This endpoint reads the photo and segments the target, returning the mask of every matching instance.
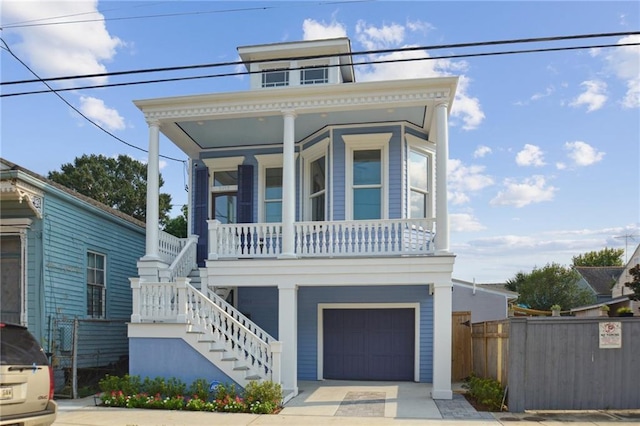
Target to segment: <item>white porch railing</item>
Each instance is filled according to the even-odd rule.
[[[251,322],[239,312],[225,302],[223,306],[219,306],[213,301],[188,283],[189,278],[178,278],[176,282],[158,283],[142,282],[138,279],[131,279],[133,310],[131,321],[135,323],[146,322],[175,322],[189,324],[192,330],[202,332],[205,337],[227,351],[240,362],[259,374],[263,378],[280,382],[280,351],[273,348],[280,348],[280,343],[254,324],[246,325]]]
[[[186,239],[179,239],[183,243],[181,249],[177,255],[173,258],[169,267],[159,271],[160,280],[163,282],[169,282],[179,277],[187,277],[193,269],[197,267],[197,246],[198,236],[193,235]]]
[[[395,255],[422,255],[434,253],[434,219],[392,219],[388,220],[316,222],[295,222],[294,227],[295,254],[300,257],[376,256]],[[281,252],[282,224],[222,224],[217,221],[209,221],[209,259],[228,258],[277,257]]]
[[[180,238],[174,236],[168,233],[163,231],[159,231],[159,242],[158,253],[160,258],[164,263],[171,264],[179,254],[183,248],[189,240],[188,239]]]

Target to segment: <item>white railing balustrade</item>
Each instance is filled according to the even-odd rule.
[[[160,258],[164,263],[171,264],[178,255],[182,249],[187,243],[188,239],[179,238],[172,235],[168,233],[163,231],[159,231],[159,243],[158,252]]]
[[[169,267],[164,270],[159,271],[159,276],[163,282],[173,281],[175,278],[182,277],[187,277],[193,269],[197,267],[197,246],[198,236],[193,235],[186,239],[181,250],[171,263]]]
[[[178,278],[174,283],[150,283],[131,278],[133,310],[131,322],[161,322],[184,323],[194,331],[202,332],[206,337],[239,361],[259,373],[261,377],[273,380],[280,374],[280,346],[275,339],[225,302],[218,306],[219,300],[213,301],[187,282],[189,278]]]
[[[393,255],[422,255],[434,253],[434,219],[390,219],[388,220],[371,220],[320,222],[298,222],[294,223],[295,241],[295,254],[299,257],[378,256]],[[209,260],[221,258],[238,258],[277,257],[281,252],[282,228],[281,224],[222,224],[217,221],[209,221]]]

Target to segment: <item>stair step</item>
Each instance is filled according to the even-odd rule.
[[[222,358],[221,361],[238,361],[238,358],[236,357],[225,357],[227,358]]]
[[[247,366],[240,366],[232,368],[234,369],[232,370],[236,371],[247,371],[251,369]]]
[[[260,380],[263,378],[259,375],[257,375],[253,374],[255,375],[251,375],[245,376],[246,381],[247,380]]]
[[[209,351],[212,352],[226,352],[226,349],[222,348],[210,348]]]

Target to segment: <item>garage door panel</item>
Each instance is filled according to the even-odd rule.
[[[413,380],[415,339],[415,311],[411,309],[325,309],[323,314],[324,340],[324,378],[331,379],[374,380]]]

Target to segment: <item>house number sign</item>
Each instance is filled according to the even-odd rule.
[[[612,348],[621,348],[622,344],[622,339],[621,322],[599,322],[599,348],[603,349]]]

